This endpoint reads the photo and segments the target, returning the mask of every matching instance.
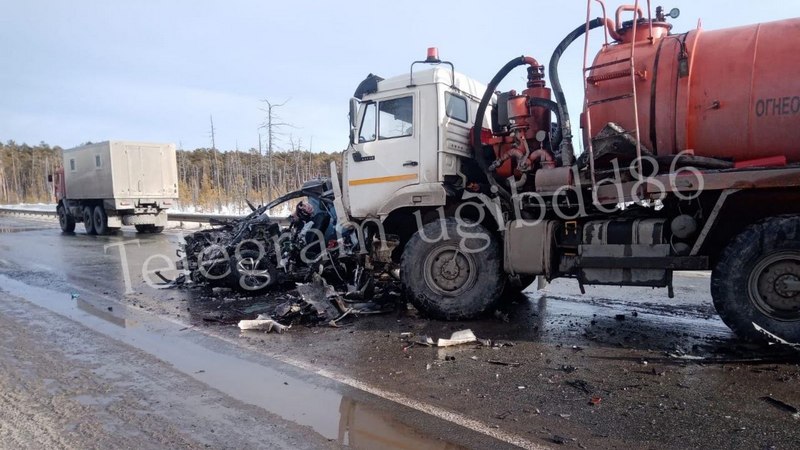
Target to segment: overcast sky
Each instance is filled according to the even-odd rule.
[[[44,142],[69,147],[88,141],[119,139],[174,142],[188,149],[210,145],[209,116],[213,115],[218,149],[257,148],[259,127],[265,119],[260,99],[289,103],[279,110],[282,119],[296,127],[286,129],[285,147],[290,136],[315,150],[340,151],[347,145],[347,102],[359,82],[370,72],[386,77],[406,73],[411,62],[424,57],[427,46],[438,46],[442,58],[453,62],[457,70],[485,83],[511,58],[526,53],[546,64],[556,44],[585,19],[584,0],[538,1],[305,1],[268,1],[136,0],[70,1],[0,0],[0,140],[32,143]],[[800,16],[800,2],[795,0],[750,2],[713,0],[672,0],[665,8],[680,7],[681,17],[673,21],[675,33],[691,30],[702,17],[704,30]],[[575,44],[562,61],[561,74],[574,115],[582,100],[580,81],[582,43]],[[512,73],[505,88],[524,88],[525,70]],[[622,3],[608,1],[611,11]]]

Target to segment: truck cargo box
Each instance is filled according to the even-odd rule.
[[[66,197],[70,199],[161,199],[178,197],[178,183],[175,144],[168,144],[122,141],[106,141],[68,149],[63,152],[65,177]]]

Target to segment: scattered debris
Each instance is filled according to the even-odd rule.
[[[423,336],[418,336],[414,341],[415,344],[417,344],[425,346],[434,346],[435,344],[434,340],[428,336],[422,335]]]
[[[306,312],[316,315],[315,320],[322,321],[332,319],[340,314],[335,305],[339,299],[339,297],[335,290],[329,285],[325,281],[320,275],[314,274],[310,283],[303,284],[297,283],[297,290],[300,295],[302,300],[309,308]]]
[[[262,330],[268,332],[268,333],[274,331],[281,334],[291,327],[289,326],[283,325],[268,316],[261,314],[254,320],[243,320],[239,321],[238,326],[241,330]]]
[[[80,296],[80,294],[76,293],[72,292],[74,293],[71,293],[71,299],[74,300],[79,298]]]
[[[490,360],[492,359],[488,360],[487,359],[487,363],[497,365],[516,367],[518,367],[522,365],[522,364],[518,362],[508,362],[496,360]]]
[[[600,405],[601,401],[602,403],[602,398],[598,396],[592,396],[589,402],[589,405],[596,406]]]
[[[477,338],[474,333],[469,329],[453,332],[449,339],[445,339],[439,338],[436,345],[439,347],[446,347],[465,344],[475,342],[477,342]]]
[[[584,380],[577,379],[573,380],[565,381],[565,384],[576,389],[585,392],[583,393],[592,394],[593,388],[589,383]]]
[[[800,350],[800,343],[792,343],[787,341],[768,331],[762,327],[753,322],[752,324],[757,331],[766,336],[769,340],[771,344],[785,345],[797,350]]]
[[[575,366],[567,365],[562,365],[560,368],[560,370],[568,374],[572,373],[578,370]]]
[[[774,398],[770,396],[765,396],[760,399],[780,410],[789,413],[795,419],[800,419],[800,411],[796,408],[784,402]]]
[[[564,445],[568,443],[571,440],[567,438],[559,435],[554,435],[551,440],[554,444]]]
[[[623,314],[618,314],[613,318],[618,321],[624,321],[626,320],[626,316]]]

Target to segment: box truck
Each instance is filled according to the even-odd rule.
[[[73,232],[77,223],[82,222],[87,234],[106,234],[116,231],[123,225],[134,225],[139,233],[160,233],[167,222],[167,210],[178,201],[178,182],[175,144],[169,144],[121,141],[107,141],[81,146],[63,151],[63,166],[57,170],[52,178],[57,205],[57,212],[62,232]]]

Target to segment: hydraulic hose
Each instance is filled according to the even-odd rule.
[[[543,98],[531,98],[529,101],[530,106],[544,107],[554,113],[558,127],[551,138],[550,147],[553,149],[560,146],[563,134],[562,129],[560,106],[551,100]]]
[[[560,123],[562,131],[562,137],[560,145],[560,152],[563,166],[570,166],[574,164],[575,158],[574,150],[572,142],[571,124],[565,96],[558,75],[558,64],[562,55],[569,46],[573,42],[587,31],[587,24],[584,23],[578,26],[561,41],[554,51],[549,63],[549,76],[552,89],[559,107]],[[589,21],[588,26],[589,30],[606,25],[606,20],[599,18]]]
[[[476,115],[472,136],[472,144],[475,154],[475,158],[481,170],[485,172],[490,183],[496,188],[498,193],[506,200],[510,200],[511,196],[510,192],[498,183],[489,172],[488,165],[484,158],[483,151],[483,146],[481,138],[481,132],[486,110],[491,99],[503,79],[515,68],[525,64],[539,66],[537,61],[529,57],[522,56],[513,59],[504,65],[493,78],[489,83],[479,105]]]

